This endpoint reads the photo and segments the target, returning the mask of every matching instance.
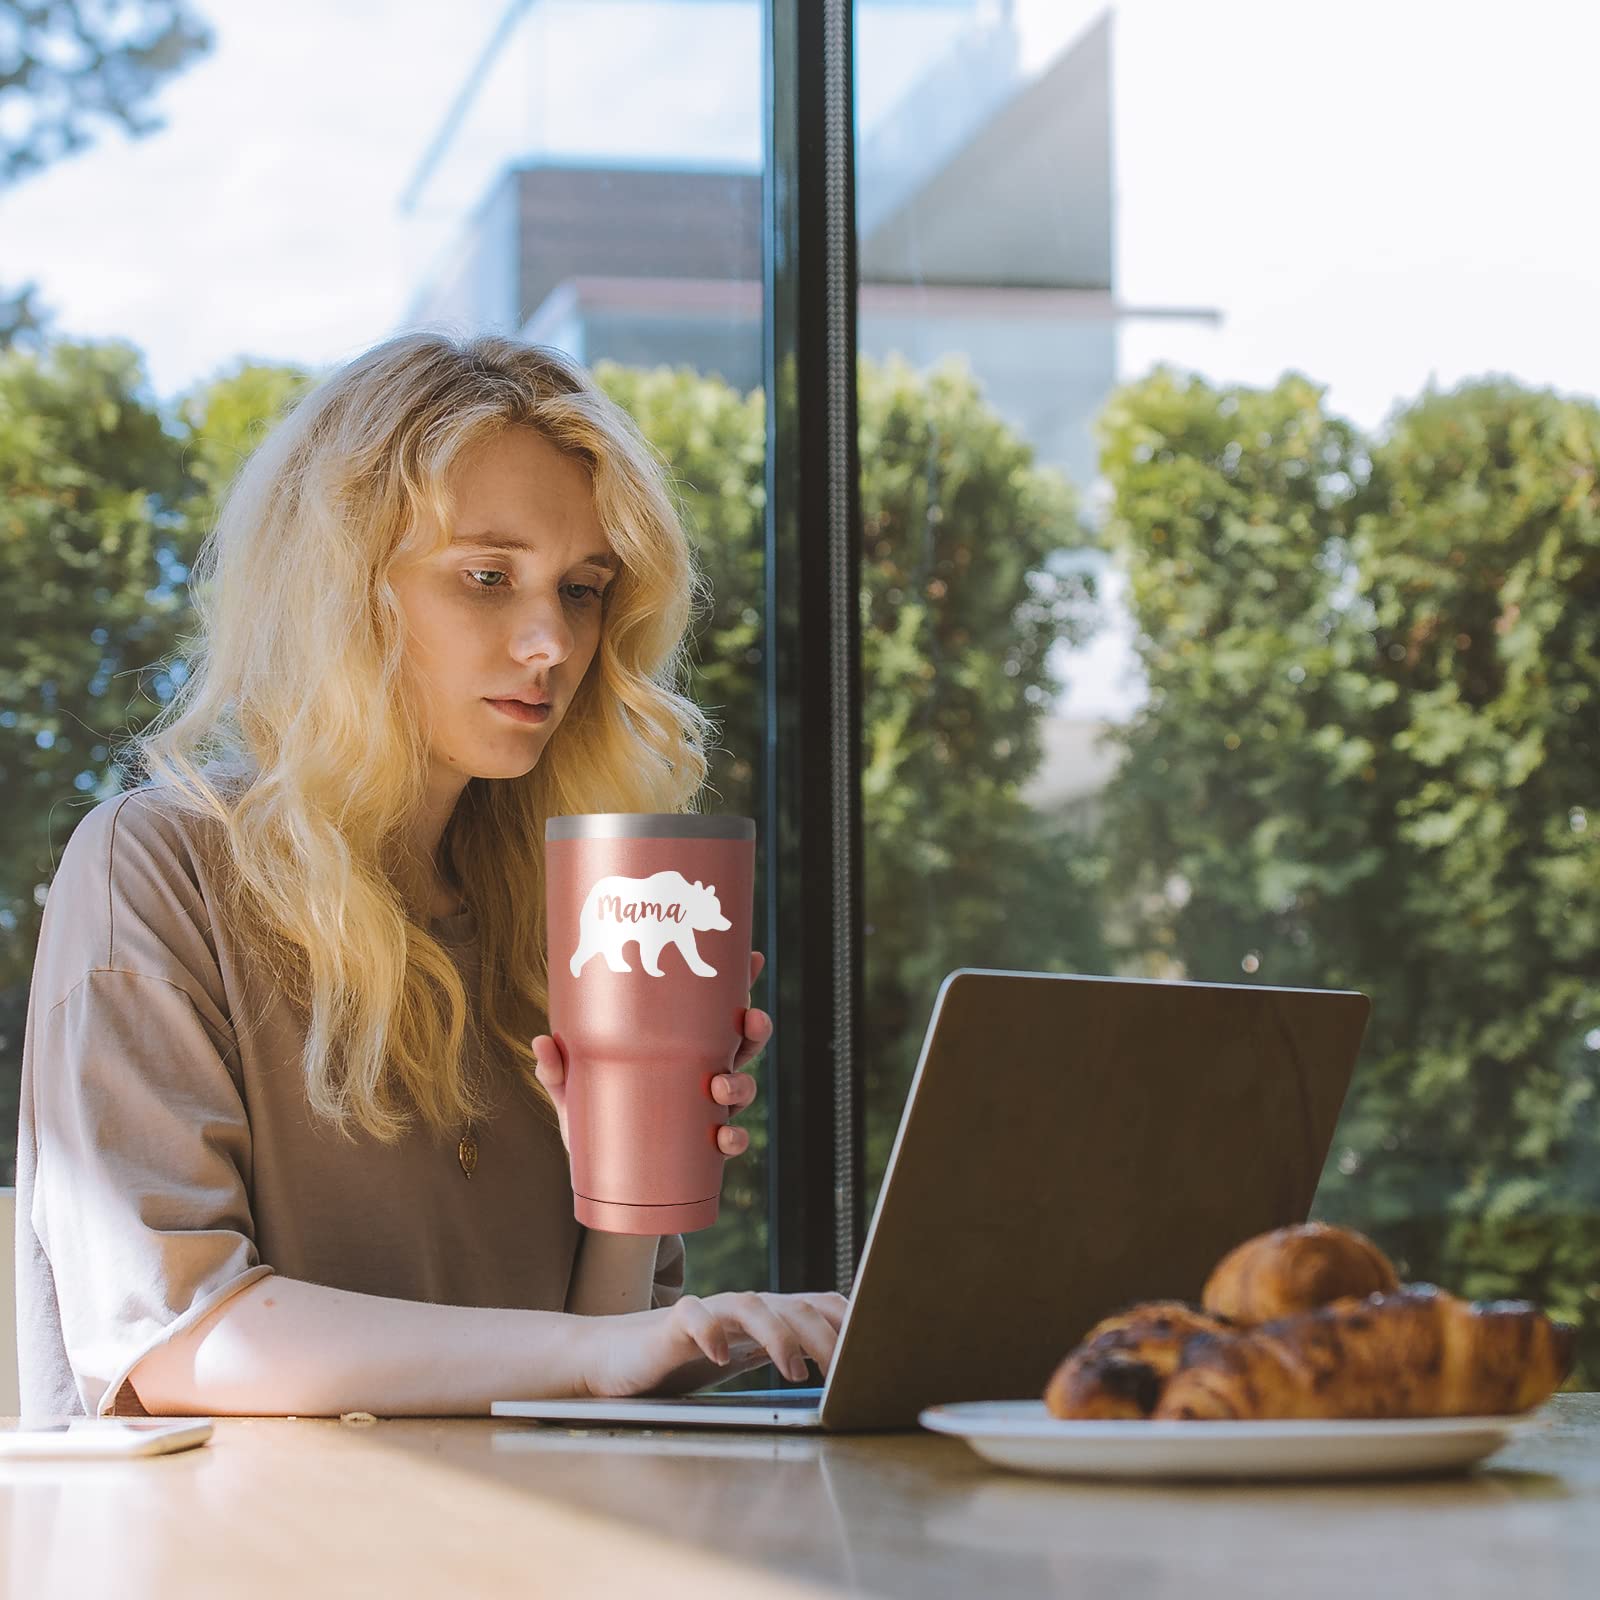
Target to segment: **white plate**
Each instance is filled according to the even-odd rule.
[[[1544,1425],[1539,1415],[1366,1420],[1172,1421],[1071,1421],[1054,1418],[1041,1399],[952,1403],[924,1408],[918,1418],[928,1429],[963,1437],[983,1458],[1028,1472],[1101,1477],[1227,1478],[1392,1476],[1461,1469],[1490,1455],[1511,1439]]]

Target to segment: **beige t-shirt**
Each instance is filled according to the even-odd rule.
[[[183,815],[158,785],[104,800],[83,818],[65,846],[44,909],[25,1030],[17,1166],[17,1301],[21,1398],[24,1415],[99,1415],[142,1410],[127,1375],[147,1352],[268,1272],[378,1296],[469,1306],[563,1310],[583,1229],[574,1217],[568,1157],[557,1131],[537,1114],[531,1093],[503,1062],[494,1071],[494,1113],[474,1130],[480,1157],[469,1181],[458,1160],[457,1138],[419,1129],[390,1146],[359,1132],[351,1144],[308,1111],[300,1062],[303,1022],[224,924],[217,872],[227,870],[216,823]],[[478,1053],[475,930],[471,910],[432,923],[463,971],[471,1004],[468,1047]],[[684,1291],[684,1239],[670,1234],[659,1248],[651,1305],[671,1305]]]

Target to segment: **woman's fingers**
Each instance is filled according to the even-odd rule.
[[[570,1148],[567,1111],[566,1068],[564,1054],[554,1038],[548,1035],[534,1037],[532,1045],[536,1060],[536,1078],[544,1088],[556,1113],[558,1128],[563,1144]]]
[[[831,1365],[838,1338],[838,1327],[826,1318],[822,1311],[802,1297],[790,1295],[784,1298],[784,1313],[798,1334],[803,1338],[805,1350],[825,1373]]]
[[[844,1295],[822,1291],[800,1294],[774,1294],[759,1292],[725,1292],[706,1298],[684,1294],[673,1308],[673,1315],[706,1358],[716,1366],[739,1372],[768,1361],[796,1381],[809,1377],[808,1355],[824,1373],[831,1369],[846,1303]]]
[[[759,1292],[732,1294],[735,1305],[725,1317],[744,1329],[768,1355],[774,1365],[786,1376],[793,1378],[804,1377],[807,1372],[799,1338],[789,1324],[776,1313],[769,1302],[770,1297]]]
[[[708,1358],[719,1365],[727,1364],[731,1357],[731,1352],[728,1337],[719,1320],[698,1296],[684,1296],[677,1304],[678,1314],[687,1322],[690,1335]]]
[[[715,1076],[712,1082],[712,1093],[714,1100],[731,1108],[733,1114],[752,1105],[757,1093],[757,1084],[747,1073],[736,1071]],[[749,1135],[745,1129],[727,1124],[718,1129],[718,1145],[724,1154],[731,1156],[741,1154],[749,1145]]]
[[[752,1008],[745,1010],[744,1037],[738,1047],[733,1064],[735,1070],[748,1064],[760,1055],[771,1037],[773,1026],[770,1016],[762,1010]]]
[[[744,1328],[767,1351],[778,1370],[799,1381],[810,1374],[805,1360],[808,1353],[824,1368],[832,1354],[836,1334],[819,1312],[790,1296],[751,1292],[729,1294],[727,1307],[718,1306],[718,1313],[725,1324],[731,1320]]]
[[[737,1110],[742,1109],[753,1103],[757,1093],[756,1081],[746,1073],[736,1071],[731,1073],[716,1075],[712,1081],[712,1096],[718,1103],[727,1105]]]
[[[534,1037],[532,1044],[540,1078],[548,1086],[558,1086],[564,1082],[566,1071],[563,1053],[553,1037],[546,1035]]]
[[[806,1302],[825,1318],[836,1331],[841,1329],[848,1302],[844,1295],[833,1291],[799,1292],[792,1297]]]
[[[718,1320],[704,1301],[699,1301],[696,1305],[698,1329],[694,1335],[694,1341],[719,1366],[726,1366],[733,1358],[733,1352],[728,1341],[728,1332]]]
[[[772,1024],[766,1013],[756,1009],[747,1009],[745,1016],[746,1037],[735,1055],[732,1071],[714,1076],[711,1087],[713,1099],[737,1112],[751,1105],[757,1096],[757,1084],[751,1076],[741,1070],[760,1053],[771,1034]],[[725,1155],[737,1155],[748,1147],[749,1139],[744,1130],[725,1125],[718,1133],[718,1145]]]

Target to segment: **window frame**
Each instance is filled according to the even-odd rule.
[[[860,1049],[864,906],[860,809],[861,700],[859,604],[862,538],[857,433],[853,0],[763,0],[763,380],[766,397],[765,616],[765,742],[761,757],[768,1003],[775,1029],[767,1053],[769,1140],[769,1280],[777,1292],[851,1288],[863,1241],[864,1083]]]

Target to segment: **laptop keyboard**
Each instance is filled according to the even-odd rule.
[[[824,1390],[819,1386],[776,1390],[765,1389],[697,1392],[679,1397],[673,1402],[712,1406],[723,1405],[746,1406],[757,1404],[781,1408],[814,1408],[819,1406]]]

